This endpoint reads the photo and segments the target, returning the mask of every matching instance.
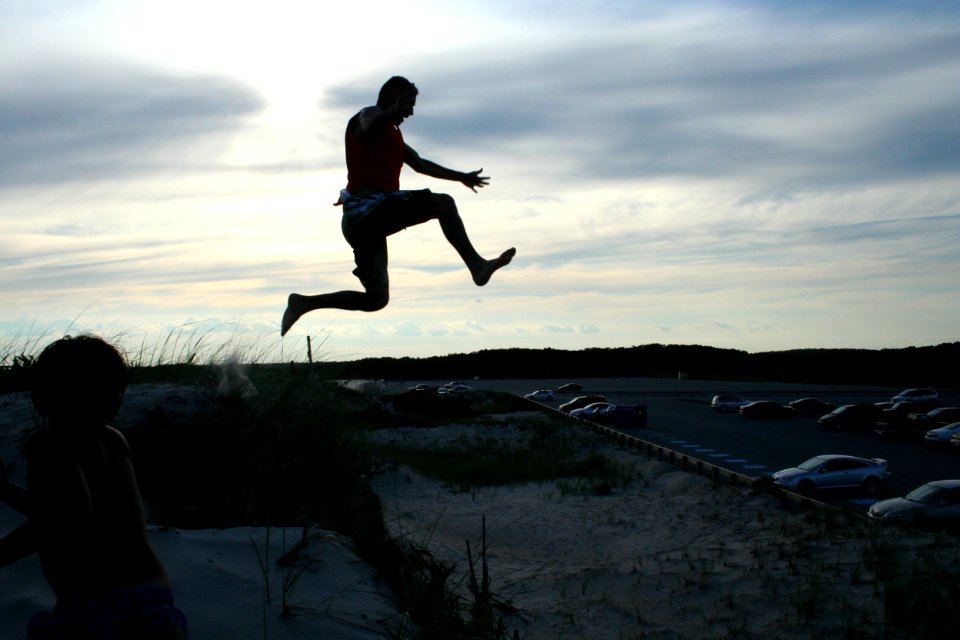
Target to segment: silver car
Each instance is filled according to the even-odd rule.
[[[924,438],[926,443],[934,445],[945,444],[949,444],[953,435],[960,432],[960,422],[954,422],[954,423],[941,427],[927,431]]]
[[[923,521],[933,523],[960,523],[960,480],[953,479],[929,482],[915,489],[903,497],[889,499],[878,502],[871,506],[868,512],[870,518],[884,522]]]
[[[546,401],[550,401],[554,399],[554,395],[552,390],[541,389],[525,395],[524,398],[542,402]]]
[[[599,411],[615,406],[610,403],[604,402],[595,402],[581,408],[571,410],[570,415],[572,416],[586,419],[596,417]]]
[[[906,402],[937,402],[939,398],[938,392],[931,388],[912,388],[906,389],[891,398],[891,402],[895,403],[903,401]]]
[[[891,475],[887,468],[887,461],[879,458],[869,459],[846,455],[821,455],[810,459],[795,467],[782,470],[773,474],[772,478],[775,485],[799,493],[808,495],[820,489],[860,487],[869,493],[876,493]]]
[[[749,403],[751,401],[745,400],[740,396],[728,394],[721,394],[713,397],[711,401],[711,409],[718,412],[736,412],[741,407]]]

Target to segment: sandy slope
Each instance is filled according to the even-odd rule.
[[[468,568],[465,540],[477,553],[484,516],[492,591],[518,611],[504,618],[525,637],[536,638],[874,638],[884,637],[884,588],[873,573],[878,548],[908,568],[914,561],[914,550],[933,539],[922,534],[904,535],[881,532],[863,522],[834,521],[831,515],[794,513],[784,508],[774,496],[728,486],[711,486],[711,481],[623,451],[589,431],[583,431],[584,446],[595,447],[632,469],[636,479],[608,495],[597,495],[588,484],[565,482],[460,491],[402,468],[385,471],[376,482],[394,532],[414,539],[459,569],[453,574],[463,580]],[[395,429],[379,433],[378,439],[434,446],[456,441],[469,446],[470,437],[500,437],[513,441],[524,436],[511,427],[464,427],[455,425],[438,429]],[[960,554],[954,541],[944,546],[944,557],[934,562],[957,564]]]

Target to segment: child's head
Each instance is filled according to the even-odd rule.
[[[93,336],[78,336],[61,338],[44,349],[31,369],[33,404],[41,415],[47,417],[53,425],[75,423],[86,425],[105,424],[117,415],[128,380],[128,371],[123,358],[116,349],[101,339]]]

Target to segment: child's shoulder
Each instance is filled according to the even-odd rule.
[[[126,439],[121,432],[110,426],[105,425],[88,431],[79,433],[69,432],[54,428],[46,427],[35,431],[27,438],[24,449],[28,456],[40,455],[71,450],[83,441],[97,442],[115,450],[129,451],[129,446]]]

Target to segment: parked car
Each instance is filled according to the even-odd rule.
[[[930,430],[924,435],[924,439],[927,444],[936,445],[949,444],[954,434],[960,433],[960,422],[956,422],[945,426]]]
[[[738,411],[740,407],[744,406],[750,402],[737,395],[725,394],[721,394],[713,397],[711,403],[711,409],[718,412],[731,412]]]
[[[847,455],[818,455],[795,467],[778,471],[771,476],[775,485],[799,493],[808,495],[822,489],[861,487],[870,494],[876,493],[891,475],[887,468],[887,461],[880,458],[870,459]]]
[[[607,400],[604,396],[598,395],[586,395],[584,396],[579,396],[565,403],[562,404],[557,408],[561,411],[569,413],[572,410],[584,407],[592,403],[599,402],[607,402]]]
[[[960,433],[954,433],[950,440],[950,445],[956,447],[955,451],[960,451]]]
[[[770,401],[754,401],[740,407],[739,412],[740,416],[744,418],[755,419],[775,419],[792,417],[794,414],[791,409],[783,405]]]
[[[897,403],[900,402],[931,402],[935,404],[939,401],[939,396],[937,391],[931,388],[910,388],[902,391],[891,398],[891,402]]]
[[[868,512],[870,518],[883,522],[960,523],[960,479],[934,481],[924,484],[904,496],[881,501],[871,506]]]
[[[457,388],[466,387],[467,385],[460,381],[451,381],[442,385],[437,389],[437,394],[444,395],[448,393],[453,389]]]
[[[434,392],[438,390],[438,386],[427,384],[418,384],[409,388],[408,391],[415,392]]]
[[[923,437],[929,426],[911,418],[912,415],[925,413],[929,408],[929,404],[924,402],[899,401],[889,408],[882,410],[876,424],[875,433],[878,437],[890,439],[918,439]]]
[[[820,427],[825,430],[866,430],[874,427],[881,414],[882,410],[879,406],[868,403],[858,403],[839,406],[831,412],[818,418]]]
[[[582,391],[582,385],[575,383],[566,383],[559,386],[557,390],[560,393],[573,393]]]
[[[960,421],[960,407],[954,407],[939,407],[931,410],[925,413],[916,413],[908,415],[908,420],[916,424],[918,428],[934,429],[949,424]]]
[[[597,416],[600,411],[609,407],[615,406],[606,402],[595,402],[583,407],[577,408],[570,411],[571,416],[579,417],[584,419],[597,417]]]
[[[524,398],[541,402],[550,401],[554,399],[554,393],[550,390],[545,390],[541,389],[525,395]]]
[[[441,395],[453,395],[462,394],[473,390],[473,387],[463,384],[453,384],[451,383],[440,387],[437,392]]]
[[[817,417],[822,416],[829,413],[835,409],[837,405],[814,398],[802,398],[790,402],[786,405],[799,415]]]

